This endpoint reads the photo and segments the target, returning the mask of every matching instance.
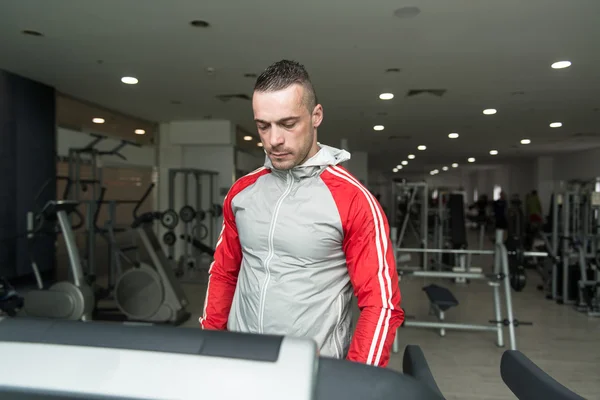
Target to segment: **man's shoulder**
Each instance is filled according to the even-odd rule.
[[[352,195],[350,196],[360,195],[363,197],[370,193],[363,183],[345,168],[338,165],[327,167],[322,175],[322,178],[331,190],[342,191],[346,195]]]
[[[259,178],[270,173],[270,169],[265,167],[261,167],[240,178],[233,184],[229,191],[228,197],[232,198],[241,192],[245,189],[257,182]]]

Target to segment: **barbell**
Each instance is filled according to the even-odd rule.
[[[207,214],[209,214],[213,217],[220,217],[223,212],[222,206],[218,204],[213,204],[209,209],[205,210],[196,210],[191,206],[187,205],[182,207],[179,213],[179,216],[183,222],[187,223],[191,222],[195,219],[202,221],[206,218]]]

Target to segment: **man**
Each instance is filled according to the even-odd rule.
[[[257,78],[252,102],[255,120],[266,155],[265,166],[236,181],[224,201],[222,231],[217,243],[214,262],[209,270],[209,282],[201,325],[203,329],[211,329],[307,337],[316,340],[321,355],[350,360],[376,366],[386,366],[396,331],[403,321],[400,291],[388,224],[380,206],[370,192],[339,164],[350,159],[349,152],[317,143],[317,130],[323,119],[323,108],[318,102],[309,77],[303,66],[295,62],[283,60],[272,65]],[[351,310],[352,288],[362,310],[353,336],[351,330]]]

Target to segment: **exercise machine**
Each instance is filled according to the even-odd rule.
[[[403,373],[344,360],[318,357],[316,343],[309,339],[193,329],[167,329],[155,326],[130,326],[95,322],[83,324],[68,321],[0,319],[0,351],[5,368],[0,376],[0,397],[14,399],[91,399],[194,399],[198,398],[264,400],[272,399],[301,400],[388,400],[400,397],[407,400],[443,400],[420,347],[407,345],[403,360]]]
[[[398,272],[400,276],[412,276],[426,278],[478,280],[487,282],[492,289],[494,305],[494,319],[489,320],[487,324],[452,323],[444,321],[446,312],[450,309],[459,305],[458,301],[449,289],[438,285],[430,285],[423,288],[429,300],[431,313],[435,314],[437,321],[414,320],[411,316],[406,315],[403,327],[408,327],[432,329],[439,329],[440,336],[446,336],[446,330],[459,330],[492,332],[497,335],[496,345],[500,347],[504,346],[504,329],[508,327],[510,349],[517,350],[516,333],[516,327],[523,325],[531,325],[530,322],[519,321],[514,315],[512,303],[512,285],[514,281],[511,276],[511,271],[509,267],[509,257],[515,255],[508,252],[503,241],[504,233],[501,229],[496,231],[496,242],[494,250],[438,249],[397,248],[395,252],[422,252],[442,254],[452,254],[463,255],[470,254],[494,256],[494,271],[490,275],[479,272],[441,271],[416,271],[412,269],[406,270],[398,266]],[[523,257],[544,256],[543,252],[525,252]],[[506,308],[506,317],[503,316],[502,308],[501,291],[504,295],[504,301]],[[398,351],[397,335],[393,347],[394,352]]]
[[[584,398],[571,391],[550,376],[519,351],[511,350],[507,350],[502,355],[500,371],[502,379],[507,386],[519,400],[537,400],[541,399],[554,400],[583,400]]]
[[[189,303],[181,285],[175,275],[173,262],[167,258],[155,233],[154,222],[163,218],[163,214],[159,212],[150,212],[137,216],[138,206],[134,211],[135,219],[132,226],[148,256],[147,262],[141,262],[126,270],[117,278],[114,290],[114,299],[120,311],[131,320],[136,322],[167,323],[178,325],[188,320],[191,314],[186,309]]]
[[[102,159],[107,156],[114,156],[124,160],[128,160],[120,151],[127,146],[142,147],[137,143],[123,139],[111,149],[101,150],[98,146],[107,140],[107,136],[91,133],[91,141],[83,147],[75,148],[69,148],[69,154],[66,160],[68,164],[68,170],[67,183],[65,190],[65,199],[76,201],[84,207],[86,240],[86,245],[82,252],[82,265],[88,284],[93,285],[97,274],[96,257],[96,242],[97,234],[105,234],[105,230],[96,226],[99,213],[99,209],[103,203],[109,203],[109,211],[116,203],[103,200],[104,191],[103,184],[104,173]],[[137,201],[118,201],[117,204],[135,204]],[[112,225],[116,222],[113,213],[111,219]],[[90,170],[86,175],[83,170]]]
[[[588,182],[576,182],[569,182],[563,190],[553,196],[551,204],[551,217],[549,223],[551,230],[551,250],[556,256],[551,273],[552,279],[548,296],[560,303],[573,305],[578,311],[585,313],[591,317],[600,317],[600,257],[599,253],[600,227],[600,192],[596,191],[596,184],[592,185]]]
[[[153,221],[162,217],[161,213],[146,213],[136,218],[132,227],[147,253],[149,261],[137,263],[118,276],[113,293],[115,302],[118,308],[130,321],[137,322],[179,324],[189,319],[190,314],[186,309],[188,301],[182,288],[175,276],[171,264],[167,259],[154,232]],[[85,279],[73,230],[68,215],[76,211],[77,201],[49,201],[40,214],[42,220],[48,222],[57,221],[64,239],[70,263],[70,281],[61,281],[45,289],[34,259],[32,265],[38,286],[24,295],[24,311],[27,316],[87,321],[104,318],[97,308],[96,298],[92,289]],[[30,216],[29,226],[37,225],[36,217]],[[37,229],[30,229],[32,237]]]
[[[33,227],[41,224],[49,223],[55,226],[56,221],[64,239],[68,254],[70,266],[70,277],[72,281],[60,281],[45,289],[36,261],[31,262],[37,283],[37,288],[31,290],[24,295],[24,305],[23,310],[27,316],[54,318],[73,320],[91,320],[95,303],[94,294],[91,288],[85,281],[78,250],[69,216],[76,210],[78,203],[74,201],[64,200],[60,201],[51,201],[47,203],[39,214],[34,215],[30,213],[28,217],[28,238],[33,241],[37,230]]]

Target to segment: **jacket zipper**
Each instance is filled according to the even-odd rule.
[[[265,262],[265,266],[266,274],[261,293],[259,315],[259,333],[263,334],[263,324],[265,301],[268,284],[270,280],[270,274],[269,265],[274,255],[274,233],[278,214],[284,199],[291,191],[293,183],[292,174],[291,169],[286,179],[289,184],[284,192],[277,202],[274,210],[269,232],[268,241],[268,249],[269,247],[268,255]]]

